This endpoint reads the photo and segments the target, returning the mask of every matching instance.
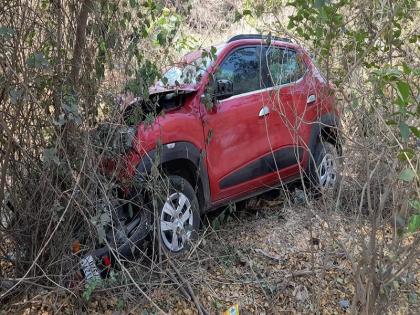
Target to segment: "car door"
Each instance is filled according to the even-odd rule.
[[[270,141],[270,149],[276,162],[278,174],[280,180],[288,179],[291,176],[298,174],[299,164],[302,161],[305,149],[301,144],[301,128],[305,123],[303,117],[305,111],[308,94],[308,87],[305,78],[306,68],[297,51],[286,47],[270,46],[265,48],[265,59],[263,64],[265,69],[266,86],[271,87],[266,95],[265,105],[270,109],[270,116],[268,120],[267,137]]]
[[[264,162],[261,158],[267,154],[269,149],[266,133],[266,124],[263,116],[259,117],[263,107],[263,95],[265,87],[261,75],[261,56],[262,46],[248,46],[237,48],[229,52],[219,65],[215,73],[216,80],[230,80],[233,84],[233,96],[217,101],[212,111],[204,110],[203,120],[204,132],[208,137],[206,151],[207,164],[210,181],[212,200],[215,201],[234,196],[262,186],[266,182],[264,177],[267,173]]]

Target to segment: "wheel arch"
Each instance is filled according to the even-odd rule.
[[[308,146],[309,152],[309,158],[307,166],[307,170],[309,174],[314,172],[315,166],[315,162],[316,148],[318,144],[323,141],[331,142],[337,149],[339,155],[341,156],[342,152],[342,144],[340,138],[340,131],[341,125],[339,117],[333,113],[328,113],[321,116],[318,121],[314,123],[311,130],[309,142]]]
[[[199,150],[193,143],[187,142],[175,142],[161,145],[156,148],[148,152],[143,157],[137,167],[137,172],[140,176],[144,176],[144,174],[150,174],[153,166],[156,165],[161,172],[170,175],[178,175],[186,179],[196,191],[200,209],[202,212],[209,208],[210,204],[210,192],[209,181],[206,166],[204,162],[204,152]]]
[[[340,135],[340,131],[341,125],[340,120],[337,115],[332,113],[328,113],[321,116],[319,120],[312,127],[310,136],[309,145],[310,152],[313,156],[317,145],[320,141],[324,141],[332,143],[336,147],[340,156],[342,153],[342,141]]]

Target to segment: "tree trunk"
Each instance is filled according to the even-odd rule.
[[[72,67],[70,77],[72,85],[74,92],[78,92],[79,79],[79,75],[82,62],[82,58],[85,45],[86,37],[86,30],[88,15],[92,7],[93,0],[84,0],[82,3],[79,14],[76,21],[77,25],[73,54]]]

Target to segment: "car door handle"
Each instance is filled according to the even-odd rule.
[[[309,95],[307,99],[307,104],[311,104],[315,102],[316,101],[316,97],[313,93],[312,95]]]
[[[270,110],[268,106],[263,106],[260,111],[259,113],[259,117],[263,117],[267,116],[270,112]]]

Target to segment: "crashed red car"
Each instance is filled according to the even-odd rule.
[[[170,187],[163,199],[158,204],[158,214],[148,216],[137,213],[137,221],[123,215],[121,221],[124,228],[125,241],[122,252],[133,249],[146,232],[139,236],[135,232],[138,227],[154,217],[159,226],[159,235],[164,249],[170,253],[178,253],[187,249],[191,238],[200,226],[200,218],[203,213],[227,204],[252,197],[282,184],[299,181],[321,191],[334,189],[338,183],[337,160],[340,154],[340,117],[336,108],[333,85],[326,81],[308,54],[301,46],[286,39],[256,35],[239,35],[216,47],[204,57],[201,50],[185,56],[182,63],[169,69],[158,83],[150,89],[151,98],[155,97],[161,112],[152,123],[141,122],[131,127],[127,133],[124,174],[141,186],[141,182],[151,171],[154,165],[169,179]],[[139,108],[147,108],[147,104],[138,99],[131,103],[125,114],[128,118]]]

